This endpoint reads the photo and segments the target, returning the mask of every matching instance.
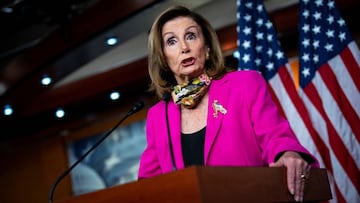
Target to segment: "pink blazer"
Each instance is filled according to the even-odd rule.
[[[266,166],[274,161],[278,154],[285,151],[295,151],[307,154],[313,158],[315,165],[318,165],[316,160],[305,148],[301,146],[290,127],[288,122],[280,115],[267,89],[267,85],[261,74],[255,71],[238,71],[229,73],[219,80],[213,80],[209,89],[209,100],[204,151],[204,166]],[[172,164],[167,129],[165,113],[165,102],[161,101],[149,109],[146,124],[146,128],[147,146],[141,157],[138,176],[139,179],[154,176],[172,171]],[[171,135],[176,165],[177,169],[183,169],[184,165],[181,148],[180,113],[180,107],[171,101],[168,103],[168,111]],[[213,108],[213,104],[216,102],[224,108]],[[226,113],[220,113],[221,109],[226,111]]]

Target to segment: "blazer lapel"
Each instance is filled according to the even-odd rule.
[[[218,136],[218,132],[222,123],[223,117],[225,116],[226,112],[223,111],[227,109],[228,96],[229,92],[226,86],[227,81],[225,78],[221,80],[213,80],[210,86],[209,91],[209,99],[207,121],[207,126],[205,138],[204,155],[204,163],[206,166],[213,144]]]
[[[173,146],[173,150],[176,166],[179,170],[180,169],[184,168],[184,164],[183,160],[181,144],[181,123],[180,118],[181,120],[180,113],[180,106],[170,101],[169,104],[168,111],[170,128],[172,145]]]

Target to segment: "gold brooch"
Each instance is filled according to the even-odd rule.
[[[227,112],[227,110],[216,100],[215,99],[212,105],[214,111],[213,115],[216,119],[218,116],[218,112],[219,112],[225,115]]]

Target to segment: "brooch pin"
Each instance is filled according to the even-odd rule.
[[[214,111],[213,115],[216,119],[218,116],[218,112],[219,112],[225,115],[227,112],[227,110],[216,100],[215,99],[212,105]]]

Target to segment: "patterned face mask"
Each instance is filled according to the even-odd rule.
[[[201,100],[201,99],[205,94],[206,93],[211,82],[211,78],[210,78],[205,74],[203,74],[198,77],[191,80],[183,84],[173,87],[172,96],[173,101],[177,104],[182,104],[185,108],[189,108],[190,109],[195,107]]]

